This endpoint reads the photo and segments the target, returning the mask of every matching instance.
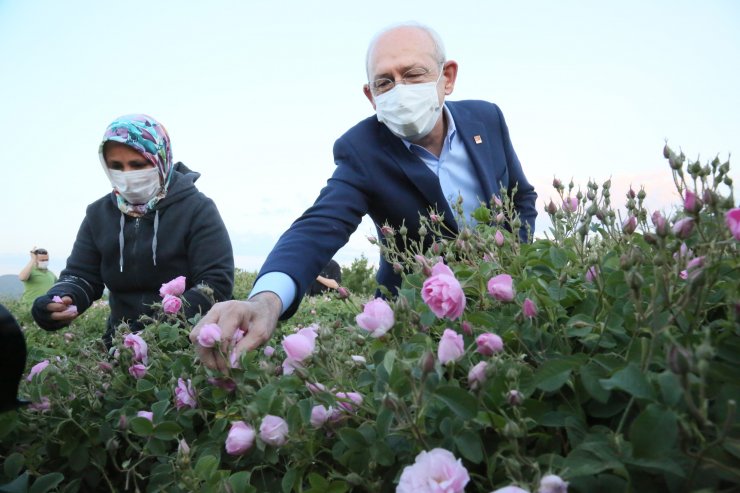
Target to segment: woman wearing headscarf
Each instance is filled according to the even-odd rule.
[[[46,330],[56,330],[68,325],[101,297],[105,286],[109,291],[110,316],[104,340],[109,344],[117,326],[126,322],[133,331],[142,329],[139,316],[151,313],[150,304],[162,301],[159,292],[161,285],[181,275],[187,279],[183,306],[187,319],[198,313],[206,314],[214,298],[216,302],[232,299],[234,264],[230,238],[214,202],[196,189],[194,182],[201,176],[180,162],[173,164],[170,139],[163,125],[148,115],[135,114],[119,117],[107,127],[99,148],[99,158],[114,190],[88,206],[67,264],[59,279],[49,291],[35,300],[32,313],[37,323]],[[55,296],[61,297],[62,303],[52,301]],[[77,310],[68,309],[74,304]]]

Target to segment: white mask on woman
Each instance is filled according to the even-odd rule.
[[[128,203],[138,205],[145,204],[155,197],[161,187],[158,169],[154,167],[145,169],[132,171],[108,170],[108,174],[111,184],[121,195]]]
[[[428,135],[434,127],[441,113],[443,105],[439,101],[437,86],[442,74],[440,71],[440,77],[434,82],[415,84],[396,84],[393,89],[374,98],[378,120],[386,125],[393,134],[403,139],[415,141]]]

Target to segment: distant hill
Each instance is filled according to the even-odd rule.
[[[23,283],[19,280],[17,275],[9,274],[4,275],[0,275],[0,299],[19,299],[24,291]]]

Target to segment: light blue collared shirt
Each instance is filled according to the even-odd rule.
[[[436,156],[423,147],[402,139],[408,150],[422,160],[438,177],[445,197],[453,206],[456,202],[459,194],[463,199],[464,220],[470,223],[474,222],[471,217],[472,212],[479,207],[483,192],[472,161],[461,139],[457,135],[455,123],[448,109],[445,105],[443,110],[448,122],[448,128],[440,156]],[[274,292],[282,301],[281,315],[294,302],[297,292],[297,286],[290,276],[282,272],[269,272],[260,277],[249,294],[249,299],[260,292],[269,291]]]

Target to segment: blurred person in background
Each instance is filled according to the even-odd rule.
[[[24,286],[24,292],[22,296],[21,301],[26,304],[30,304],[39,296],[47,292],[50,287],[56,282],[57,278],[48,268],[49,256],[47,249],[34,247],[30,250],[30,260],[19,274],[19,280],[23,282]]]

